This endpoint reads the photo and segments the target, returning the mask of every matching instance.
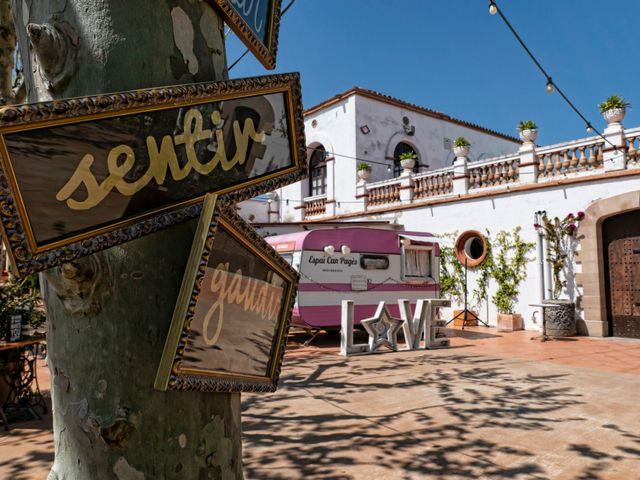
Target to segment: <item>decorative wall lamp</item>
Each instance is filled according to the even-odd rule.
[[[404,116],[402,119],[404,133],[408,135],[408,136],[412,136],[415,135],[415,126],[411,125],[410,121],[408,117]]]

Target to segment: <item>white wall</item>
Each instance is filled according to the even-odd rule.
[[[355,198],[357,178],[356,174],[357,158],[393,165],[393,161],[385,158],[392,157],[396,145],[401,141],[412,145],[423,163],[428,163],[429,171],[451,165],[454,158],[453,153],[444,147],[444,138],[454,139],[462,135],[472,143],[471,160],[516,152],[520,143],[467,127],[415,112],[411,110],[355,94],[334,105],[305,117],[306,142],[310,148],[322,144],[327,151],[335,153],[333,162],[329,162],[327,170],[327,200],[335,199],[338,203],[328,205],[329,213],[342,214],[362,210],[362,201]],[[299,221],[303,219],[303,212],[300,208],[303,199],[309,195],[308,179],[278,190],[278,195],[283,201],[280,206],[280,221]],[[372,171],[370,182],[391,178],[394,172],[387,172],[387,166],[371,163]],[[415,128],[415,134],[411,136],[404,134],[402,120],[405,115]],[[365,136],[359,128],[366,124],[372,132]]]
[[[364,96],[356,96],[357,128],[356,127],[358,157],[365,158],[384,163],[394,163],[387,157],[392,157],[397,144],[403,142],[411,145],[418,154],[421,164],[428,164],[430,170],[451,166],[455,157],[450,149],[445,148],[444,139],[448,138],[452,141],[461,135],[472,143],[470,161],[516,152],[521,143],[508,140],[491,134],[415,112],[411,110],[382,102]],[[385,165],[372,165],[372,175],[370,182],[393,178],[393,172],[388,172]],[[403,128],[403,119],[406,116],[415,128],[414,136],[406,134]],[[366,124],[372,132],[365,136],[359,129]],[[423,168],[420,172],[427,171]]]
[[[355,138],[354,134],[355,126],[355,98],[351,96],[328,109],[309,115],[305,117],[305,132],[307,147],[315,147],[322,144],[328,152],[335,152],[352,157],[356,155]],[[345,193],[351,198],[355,195],[355,160],[336,155],[334,161],[328,163],[327,174],[328,198],[334,198],[333,191],[334,186],[341,190],[339,194],[342,198]],[[280,200],[280,221],[299,221],[303,219],[303,212],[300,208],[302,199],[310,195],[309,190],[309,183],[307,179],[282,188],[277,191]],[[342,169],[345,164],[352,165],[350,178],[344,178]],[[340,170],[340,177],[336,174]],[[288,199],[290,204],[285,204]],[[345,188],[344,193],[341,188]]]
[[[563,219],[567,214],[585,210],[590,203],[598,199],[633,191],[640,191],[640,179],[634,176],[623,178],[581,183],[557,187],[542,188],[502,195],[482,197],[478,199],[457,201],[433,206],[401,210],[378,215],[372,214],[357,220],[394,220],[406,229],[441,234],[457,231],[461,233],[469,229],[475,229],[484,232],[487,228],[493,235],[501,230],[510,230],[518,226],[522,227],[521,236],[526,240],[536,242],[537,234],[534,228],[534,211],[545,210],[550,217],[557,216]],[[533,320],[533,314],[537,309],[528,305],[539,302],[539,269],[536,256],[538,251],[534,249],[530,256],[536,260],[528,264],[527,278],[520,287],[520,294],[516,311],[524,316],[526,329],[538,329],[540,325],[539,313],[535,324]],[[479,316],[495,326],[497,313],[493,304],[485,304]],[[574,298],[582,293],[578,289],[563,292],[562,298]],[[469,292],[475,288],[475,274],[469,273]],[[491,285],[489,298],[493,295],[495,286]],[[574,268],[579,272],[579,264]]]
[[[250,223],[261,222],[268,222],[269,218],[268,214],[269,206],[265,198],[259,197],[238,203],[238,214],[246,221]]]

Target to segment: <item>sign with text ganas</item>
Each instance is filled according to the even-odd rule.
[[[0,108],[0,146],[2,150],[2,171],[0,175],[0,216],[9,247],[19,274],[41,270],[139,237],[197,216],[205,193],[225,194],[227,200],[240,201],[301,179],[306,173],[305,144],[298,74],[286,74],[230,81],[154,89],[28,105]]]
[[[287,332],[299,275],[235,213],[224,209],[219,215],[214,211],[215,199],[210,196],[205,202],[155,381],[155,388],[162,390],[234,391],[274,391],[277,386]]]

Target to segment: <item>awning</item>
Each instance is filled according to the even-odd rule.
[[[410,240],[412,244],[440,243],[442,241],[440,238],[432,236],[423,236],[403,234],[398,234],[399,238],[406,239]]]

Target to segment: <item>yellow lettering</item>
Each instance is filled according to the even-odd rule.
[[[101,203],[114,188],[123,196],[132,196],[144,188],[153,178],[159,186],[165,183],[168,169],[172,178],[177,181],[185,179],[193,170],[202,175],[208,175],[219,166],[226,172],[239,165],[243,165],[247,159],[249,139],[262,144],[266,138],[266,132],[257,132],[252,119],[246,118],[242,130],[238,121],[234,121],[232,126],[236,150],[232,159],[227,159],[220,112],[214,111],[210,116],[215,127],[215,137],[218,147],[216,153],[210,161],[203,164],[198,161],[195,143],[212,138],[212,130],[203,128],[203,120],[201,112],[195,107],[186,112],[183,124],[183,132],[173,138],[168,135],[163,137],[159,149],[156,139],[151,136],[147,137],[146,144],[149,157],[149,166],[146,172],[136,180],[130,182],[125,179],[126,175],[135,168],[135,154],[132,148],[126,145],[119,145],[111,149],[107,157],[108,176],[99,184],[91,170],[94,159],[93,155],[87,154],[83,157],[70,179],[56,194],[56,200],[65,202],[71,210],[87,210]],[[184,145],[187,161],[184,166],[180,166],[174,145]],[[83,184],[87,189],[87,197],[80,201],[70,198]],[[236,295],[246,300],[246,296],[237,291]]]
[[[161,185],[164,183],[168,166],[174,180],[181,180],[187,177],[190,171],[190,165],[188,164],[181,168],[179,164],[171,136],[166,135],[162,140],[159,151],[155,138],[151,136],[147,137],[146,141],[150,162],[149,172],[154,178],[157,184]]]
[[[91,208],[99,203],[106,197],[109,192],[104,192],[101,188],[90,169],[95,158],[90,154],[86,154],[82,159],[69,181],[64,185],[56,195],[57,201],[65,201],[70,208],[76,210],[86,210]],[[83,183],[87,191],[87,198],[83,201],[78,201],[71,198],[71,196]]]
[[[189,165],[197,171],[201,164],[198,162],[195,149],[195,144],[200,141],[210,139],[212,134],[211,130],[203,130],[203,120],[202,115],[198,109],[191,109],[185,114],[183,128],[183,134],[176,135],[174,139],[175,145],[179,145],[184,144]]]

